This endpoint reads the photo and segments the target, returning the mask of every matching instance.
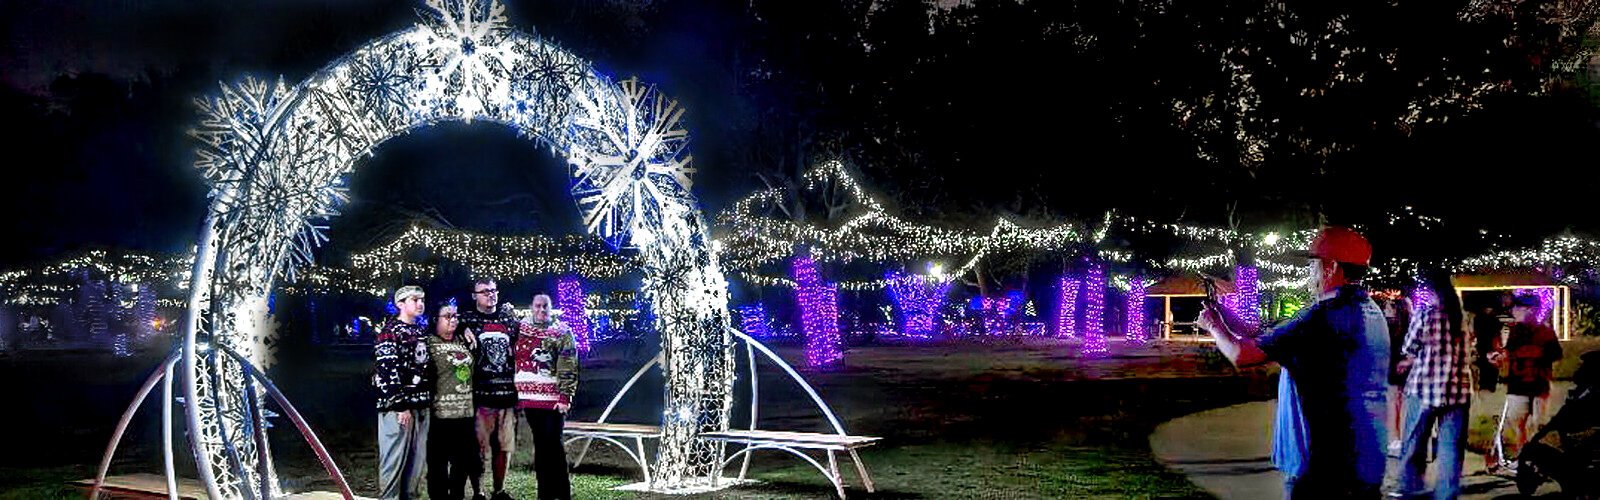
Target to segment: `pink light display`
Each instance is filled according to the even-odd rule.
[[[1546,287],[1544,288],[1520,289],[1515,289],[1514,294],[1518,296],[1533,296],[1537,298],[1539,302],[1538,306],[1535,311],[1535,317],[1537,322],[1544,323],[1548,320],[1551,314],[1555,300],[1555,289]]]
[[[1253,331],[1260,327],[1260,310],[1259,273],[1256,267],[1248,265],[1239,265],[1235,271],[1235,281],[1237,292],[1232,310],[1235,315]]]
[[[832,365],[843,358],[838,316],[837,290],[834,285],[823,281],[813,258],[806,253],[794,258],[791,268],[794,280],[797,300],[801,313],[801,323],[806,336],[806,354],[808,365],[813,368],[820,368]]]
[[[1058,286],[1058,298],[1056,310],[1056,335],[1060,337],[1073,338],[1077,337],[1078,311],[1078,302],[1079,290],[1082,279],[1069,275],[1065,275],[1060,278]]]
[[[1106,273],[1104,265],[1097,262],[1090,266],[1085,279],[1083,294],[1084,302],[1082,331],[1084,338],[1080,353],[1084,357],[1101,357],[1108,353],[1105,337],[1104,304],[1106,285]]]
[[[948,281],[932,280],[918,276],[891,272],[886,277],[891,298],[894,302],[899,317],[901,330],[905,336],[925,339],[932,338],[938,331],[940,317],[939,310],[951,285]]]
[[[563,320],[572,330],[577,348],[580,355],[586,355],[591,347],[591,328],[584,303],[585,296],[582,284],[578,277],[569,275],[558,280],[557,289],[557,305],[563,316]]]
[[[1146,297],[1146,288],[1148,284],[1142,276],[1134,276],[1130,282],[1130,288],[1125,297],[1125,338],[1130,345],[1143,345],[1148,339],[1146,320],[1146,311],[1144,305]]]

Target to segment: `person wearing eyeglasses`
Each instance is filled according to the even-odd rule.
[[[481,475],[482,463],[475,430],[475,408],[473,402],[473,356],[464,336],[459,333],[458,308],[454,298],[437,305],[433,335],[426,340],[434,368],[434,392],[427,444],[427,474],[428,494],[431,499],[450,500],[463,500],[467,478]]]
[[[478,444],[483,463],[492,466],[493,500],[511,500],[510,495],[504,491],[505,478],[515,447],[517,394],[514,382],[515,364],[513,353],[519,322],[509,309],[501,307],[497,285],[493,279],[479,279],[474,282],[472,291],[473,307],[460,312],[458,319],[462,332],[470,339],[476,338],[476,346],[473,350],[475,361],[473,377],[473,402],[476,408],[476,427]],[[484,500],[481,473],[472,478],[475,493],[473,500]]]

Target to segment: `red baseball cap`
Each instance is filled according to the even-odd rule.
[[[1320,230],[1305,252],[1297,253],[1308,258],[1314,257],[1344,263],[1366,266],[1370,266],[1372,254],[1371,246],[1367,239],[1352,229],[1336,226],[1327,226]]]

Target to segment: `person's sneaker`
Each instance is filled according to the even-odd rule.
[[[506,491],[502,490],[496,492],[492,495],[491,500],[514,500]]]
[[[480,492],[475,492],[472,497],[472,500],[487,500],[487,498]]]

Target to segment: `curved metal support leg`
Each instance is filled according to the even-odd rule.
[[[859,475],[863,482],[865,489],[870,493],[875,492],[875,486],[863,462],[860,458],[858,452],[852,448],[849,452],[858,470]]]
[[[652,367],[661,365],[663,361],[663,353],[658,352],[657,355],[645,364],[631,377],[613,398],[599,417],[596,423],[604,423],[616,406],[631,387]],[[581,464],[586,455],[593,438],[586,439],[573,466]]]
[[[633,448],[632,448],[610,436],[582,436],[572,438],[564,442],[564,445],[582,439],[588,441],[597,439],[614,445],[618,447],[631,458],[636,462],[645,475],[645,481],[649,481],[648,467],[644,459],[642,441],[640,444],[637,455]]]
[[[742,332],[735,329],[729,328],[729,332],[737,338],[745,341],[747,345],[757,349],[767,356],[788,373],[791,377],[811,398],[827,418],[829,422],[840,436],[848,435],[843,429],[836,416],[810,385],[787,363],[765,346]]]
[[[225,348],[220,348],[225,352],[238,361],[245,370],[258,381],[284,412],[284,416],[288,417],[295,425],[317,456],[322,466],[339,488],[341,494],[347,500],[353,499],[354,495],[348,484],[327,450],[316,436],[302,416],[289,401],[264,374],[237,353]]]
[[[829,473],[833,479],[841,499],[845,497],[843,486],[842,476],[840,475],[837,463],[836,454],[834,450],[827,450],[827,454],[829,469]]]
[[[166,377],[177,356],[173,355],[164,360],[142,385],[129,407],[125,410],[112,435],[98,469],[95,481],[90,493],[90,500],[98,498],[113,455],[131,419],[158,381]]]
[[[759,381],[755,361],[754,349],[748,342],[746,346],[748,362],[751,379],[751,405],[749,430],[755,430],[757,425],[759,393]],[[738,479],[742,481],[746,478],[751,460],[751,454],[746,454],[741,467]]]
[[[272,499],[273,487],[270,483],[269,466],[271,460],[268,448],[264,415],[261,412],[261,404],[258,400],[253,377],[243,377],[244,389],[241,395],[242,405],[246,418],[246,429],[250,433],[255,445],[256,459],[257,486],[263,498]]]
[[[162,431],[163,435],[163,460],[169,500],[178,500],[174,460],[172,427],[173,383],[173,375],[172,370],[181,354],[175,353],[167,363],[167,376],[163,377]]]
[[[653,487],[653,477],[650,473],[648,466],[648,461],[643,457],[647,457],[641,437],[635,436],[635,438],[638,456],[642,458],[639,463],[644,474],[645,482],[648,487]]]
[[[768,449],[787,452],[800,458],[815,468],[829,480],[839,494],[841,499],[845,498],[843,485],[840,479],[835,475],[831,475],[828,470],[818,461],[802,452],[789,447],[778,445],[765,444],[763,445],[749,446],[735,453],[722,462],[719,469],[725,468],[742,454],[747,455],[759,450]],[[719,470],[718,477],[722,474]]]

